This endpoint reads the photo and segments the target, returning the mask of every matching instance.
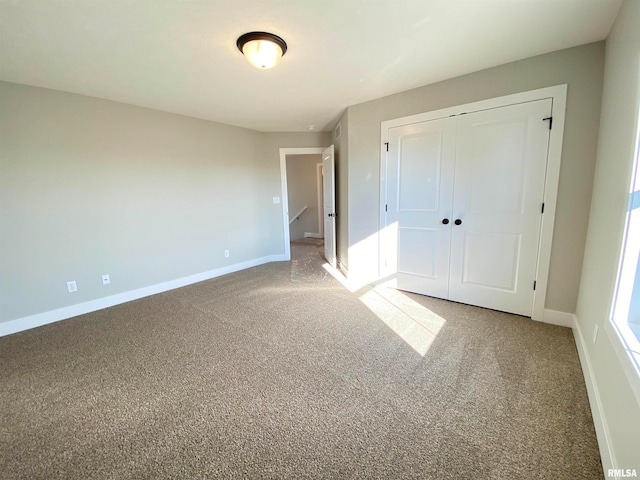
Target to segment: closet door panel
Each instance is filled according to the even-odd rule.
[[[457,131],[453,215],[458,224],[452,226],[449,299],[527,316],[531,315],[533,296],[533,284],[536,270],[549,134],[548,123],[542,120],[551,113],[551,99],[532,102],[478,112],[457,117]]]
[[[404,290],[444,298],[448,296],[450,225],[442,222],[444,218],[450,219],[452,204],[453,170],[455,139],[455,119],[447,118],[389,129],[389,155],[387,165],[387,210],[385,217],[385,266],[388,284]]]
[[[476,285],[512,293],[516,290],[517,276],[521,251],[520,246],[521,235],[515,234],[468,232],[464,234],[464,247],[462,263],[464,267],[462,275],[462,283],[466,285]],[[495,262],[495,258],[501,258],[500,262]]]

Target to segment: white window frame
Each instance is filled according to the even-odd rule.
[[[606,323],[605,328],[625,372],[627,378],[638,402],[640,405],[640,317],[631,323],[638,325],[638,334],[634,333],[629,324],[629,314],[632,304],[634,287],[640,254],[640,205],[634,208],[635,203],[640,203],[640,123],[636,131],[635,155],[633,161],[623,237],[621,248],[617,279],[611,308],[610,321]]]

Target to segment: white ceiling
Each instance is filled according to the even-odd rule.
[[[531,56],[605,39],[623,0],[142,0],[126,1],[104,0],[0,0],[0,79],[99,97],[264,131],[306,131],[309,124],[324,131],[347,106]],[[284,38],[290,48],[276,69],[260,71],[249,64],[234,45],[238,35],[255,30],[272,32]]]

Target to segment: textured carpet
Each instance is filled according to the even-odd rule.
[[[268,264],[0,339],[0,478],[9,479],[399,478],[458,479],[594,479],[603,477],[587,396],[571,331],[507,314],[379,288],[351,293],[321,267],[320,246],[297,244],[292,246],[293,262]]]

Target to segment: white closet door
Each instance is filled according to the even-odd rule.
[[[551,115],[551,100],[548,99],[457,116],[457,131],[455,175],[449,292],[449,299],[508,312],[530,316],[532,311],[533,289],[537,262],[550,124],[542,119]]]
[[[389,129],[389,153],[387,167],[387,197],[385,229],[383,233],[383,249],[387,252],[383,274],[390,280],[389,284],[403,290],[444,298],[448,296],[449,258],[451,223],[443,224],[443,219],[451,220],[453,185],[453,167],[455,151],[455,118],[446,118]]]

